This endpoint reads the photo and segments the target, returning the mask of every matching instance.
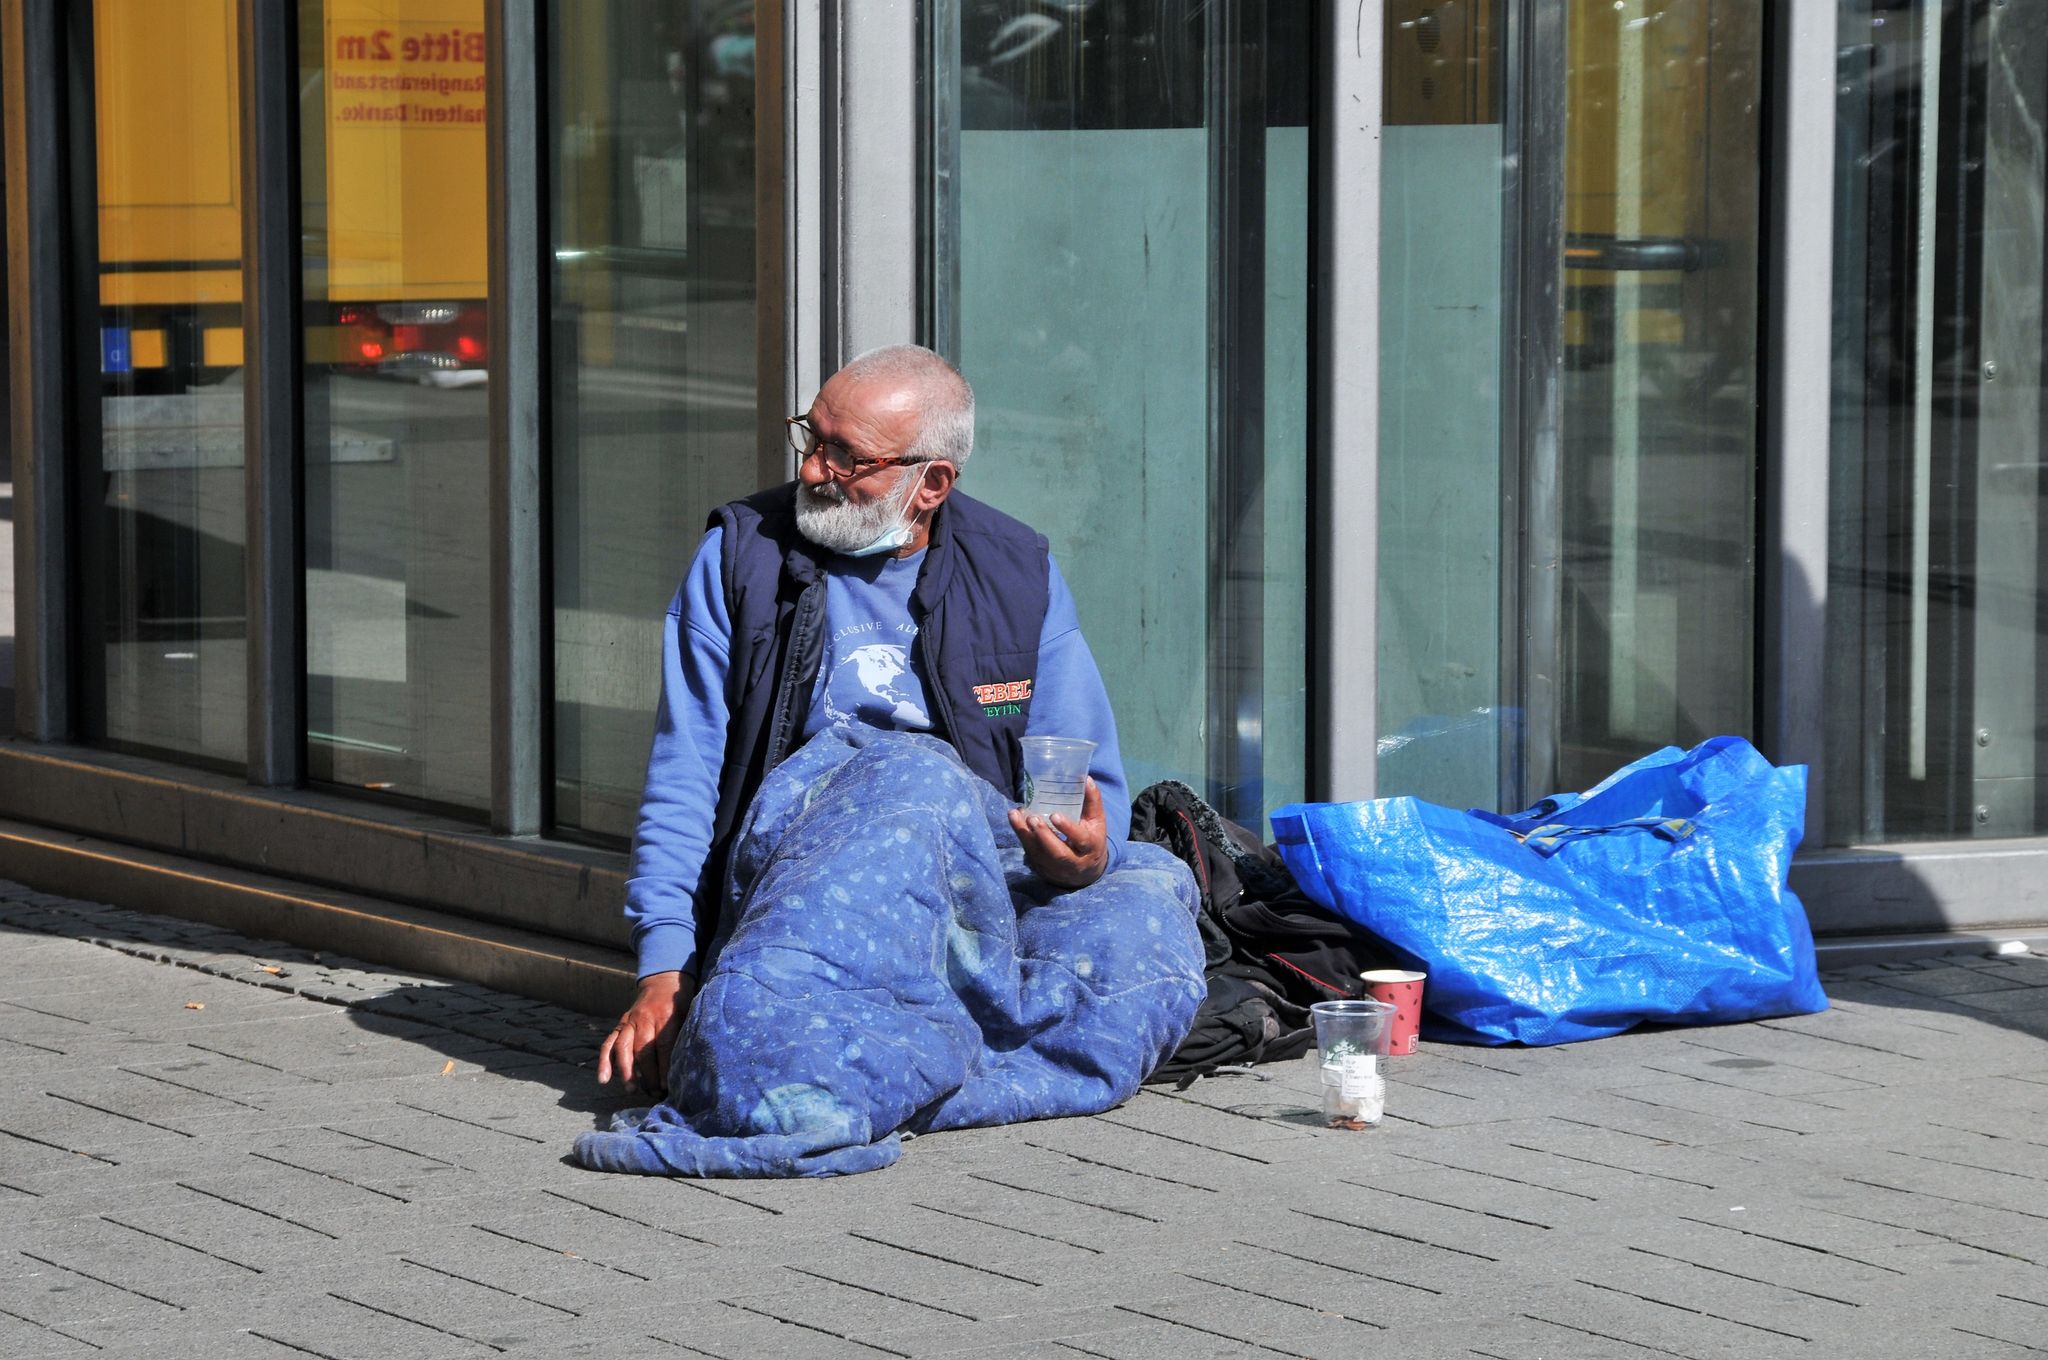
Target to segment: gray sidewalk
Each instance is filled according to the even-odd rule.
[[[563,1163],[571,1139],[619,1102],[594,1087],[589,1060],[602,1025],[556,1008],[170,921],[0,887],[0,1356],[331,1357],[650,1355],[771,1356],[1486,1356],[2024,1356],[2048,1351],[2048,958],[1974,956],[1857,969],[1828,979],[1836,1008],[1819,1016],[1526,1051],[1433,1047],[1394,1064],[1387,1125],[1365,1134],[1319,1128],[1311,1060],[1140,1096],[1104,1116],[919,1138],[890,1171],[826,1182],[684,1182],[596,1176]]]

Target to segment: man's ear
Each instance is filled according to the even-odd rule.
[[[950,462],[934,461],[922,465],[923,480],[913,500],[916,515],[927,514],[938,507],[948,496],[957,477],[957,470]]]

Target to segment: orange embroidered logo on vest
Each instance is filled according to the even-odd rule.
[[[1033,680],[1027,679],[976,685],[971,688],[976,701],[983,706],[985,717],[992,718],[1022,713],[1021,704],[1031,698]]]

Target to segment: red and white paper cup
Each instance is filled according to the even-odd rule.
[[[1416,971],[1388,969],[1368,971],[1360,975],[1369,999],[1394,1005],[1396,1010],[1391,1022],[1390,1045],[1388,1051],[1391,1055],[1414,1054],[1418,1043],[1421,1006],[1426,973]]]

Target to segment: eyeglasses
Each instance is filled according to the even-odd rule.
[[[876,468],[898,464],[930,461],[899,456],[867,457],[856,453],[844,444],[823,439],[809,423],[807,414],[797,414],[785,418],[790,447],[803,459],[808,459],[814,451],[822,453],[826,468],[835,480],[850,480]]]

